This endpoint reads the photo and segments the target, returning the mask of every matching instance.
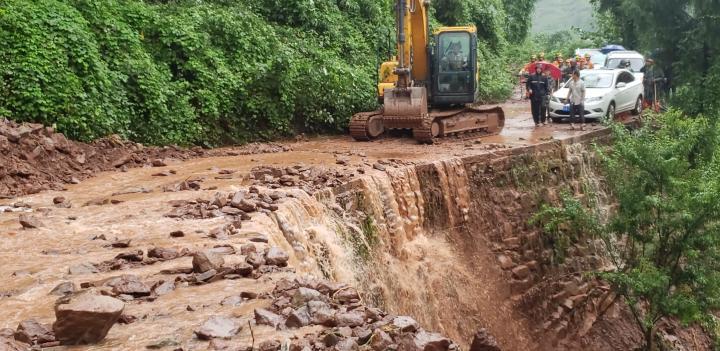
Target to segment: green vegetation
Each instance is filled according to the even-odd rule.
[[[541,228],[544,241],[553,248],[553,263],[563,263],[567,255],[568,249],[580,239],[584,237],[593,237],[597,235],[598,222],[596,218],[588,212],[582,203],[566,191],[561,194],[561,205],[557,207],[547,204],[543,204],[540,209],[531,219],[530,223]]]
[[[567,249],[569,244],[584,236],[598,236],[603,238],[616,270],[610,272],[596,273],[612,284],[614,289],[627,303],[638,325],[645,335],[646,349],[654,351],[655,327],[665,317],[675,317],[685,323],[713,321],[712,313],[720,307],[720,187],[720,131],[716,122],[701,116],[690,118],[677,110],[661,115],[648,115],[645,126],[631,131],[620,125],[613,125],[615,144],[605,153],[601,153],[608,184],[617,202],[617,209],[604,224],[593,210],[584,207],[576,200],[564,196],[562,204],[557,207],[544,206],[534,219],[554,240],[555,250],[561,254]]]
[[[138,141],[153,144],[198,144],[213,145],[271,138],[299,132],[338,132],[343,130],[354,112],[375,109],[376,66],[393,47],[394,19],[392,0],[246,0],[170,1],[113,0],[103,1],[77,0],[0,0],[0,116],[53,125],[72,138],[88,140],[114,133]],[[507,30],[512,30],[511,37],[525,37],[526,27],[505,25],[505,4],[514,12],[532,5],[534,0],[513,1],[507,0],[435,1],[436,24],[476,24],[480,31],[481,97],[486,100],[502,100],[509,94],[511,80],[506,66]]]
[[[569,30],[572,28],[577,28],[588,31],[595,29],[595,20],[593,17],[593,8],[589,0],[538,0],[532,18],[532,28],[531,30],[533,34],[543,33],[550,34],[560,31]]]

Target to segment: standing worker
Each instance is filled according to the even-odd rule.
[[[586,64],[586,69],[594,69],[594,65],[592,61],[591,60],[592,57],[591,57],[590,53],[587,53],[583,56],[585,56]]]
[[[543,75],[543,64],[536,64],[535,73],[529,77],[526,83],[527,94],[531,102],[531,109],[534,122],[536,127],[538,127],[545,124],[545,115],[546,117],[544,102],[548,93],[550,88],[550,84],[547,77]]]
[[[570,105],[570,115],[571,127],[574,131],[575,127],[574,123],[576,115],[579,115],[580,123],[580,130],[584,130],[584,125],[585,121],[584,114],[584,103],[586,90],[584,83],[580,78],[580,73],[578,69],[572,72],[572,78],[567,85],[568,89],[567,100]]]

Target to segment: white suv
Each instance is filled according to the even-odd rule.
[[[599,69],[597,70],[586,70],[580,71],[580,77],[584,81],[586,89],[585,110],[585,118],[596,120],[605,117],[612,118],[618,113],[629,111],[636,115],[641,113],[643,106],[643,81],[634,76],[632,72],[624,69]],[[552,95],[549,104],[549,115],[555,123],[569,117],[569,111],[567,97],[568,93],[567,82],[563,87]]]

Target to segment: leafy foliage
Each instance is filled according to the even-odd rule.
[[[720,135],[717,123],[705,117],[688,118],[677,110],[661,115],[649,116],[648,123],[638,130],[628,130],[622,125],[613,125],[615,142],[610,150],[602,155],[608,183],[617,202],[617,210],[604,225],[589,209],[582,215],[575,201],[558,208],[544,208],[538,215],[547,231],[557,232],[563,228],[582,228],[585,234],[600,235],[604,240],[616,269],[610,272],[600,273],[627,302],[645,336],[647,349],[652,349],[655,326],[661,319],[669,316],[676,317],[686,323],[711,319],[710,313],[720,307],[720,177]]]
[[[582,203],[566,191],[561,194],[561,203],[558,208],[549,204],[543,204],[538,212],[531,218],[530,223],[540,227],[547,243],[553,247],[553,257],[555,262],[562,263],[566,257],[567,251],[571,245],[577,243],[581,238],[590,236],[593,237],[599,235],[598,229],[599,224],[594,216],[588,212]]]
[[[114,133],[138,141],[154,144],[201,144],[212,145],[278,137],[298,132],[332,132],[344,130],[352,113],[375,108],[376,66],[392,50],[394,26],[393,0],[210,0],[205,1],[77,0],[0,0],[0,115],[21,121],[34,121],[52,125],[73,138],[88,140]],[[505,64],[507,43],[504,19],[505,4],[500,0],[447,1],[436,3],[434,24],[476,24],[481,32],[481,99],[502,100],[509,94],[511,81]],[[522,36],[523,28],[513,28],[513,35]]]

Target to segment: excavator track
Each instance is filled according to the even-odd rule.
[[[413,138],[420,143],[425,144],[432,144],[435,137],[433,133],[432,127],[433,121],[430,117],[426,117],[421,119],[417,127],[413,128]]]
[[[382,109],[370,112],[363,112],[353,115],[350,121],[349,127],[351,136],[358,141],[369,141],[378,137],[385,131],[382,124]]]

